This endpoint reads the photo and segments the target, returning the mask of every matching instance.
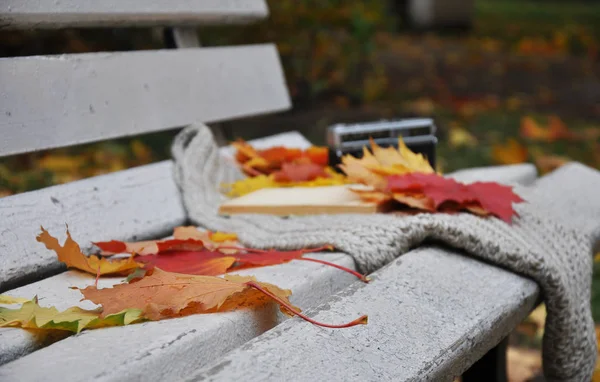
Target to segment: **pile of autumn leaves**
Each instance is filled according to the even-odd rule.
[[[266,150],[257,150],[245,142],[239,141],[234,144],[237,149],[236,159],[241,168],[249,177],[230,185],[230,196],[238,196],[264,187],[315,186],[341,184],[348,184],[350,189],[358,194],[363,200],[380,204],[383,210],[398,211],[402,213],[429,212],[453,213],[465,211],[481,216],[495,216],[509,223],[516,214],[512,205],[523,201],[510,187],[493,182],[477,182],[470,184],[463,184],[436,173],[425,156],[412,152],[399,137],[398,148],[390,147],[382,148],[371,139],[371,150],[364,148],[362,157],[358,158],[348,155],[342,157],[340,168],[344,174],[336,173],[328,164],[327,148],[312,147],[305,151],[281,147],[276,147]]]
[[[329,160],[327,147],[312,146],[305,150],[280,146],[259,150],[241,139],[231,144],[236,150],[235,159],[241,170],[247,175],[246,179],[230,184],[223,184],[223,190],[228,196],[235,197],[244,195],[259,189],[285,187],[310,187],[340,185],[346,183],[346,178],[328,165]]]
[[[84,298],[100,306],[97,310],[85,310],[75,306],[60,313],[55,307],[43,307],[38,304],[37,297],[31,300],[0,294],[0,304],[23,304],[19,309],[0,307],[0,327],[18,327],[34,329],[56,329],[78,332],[82,330],[110,326],[126,325],[147,320],[156,320],[200,313],[210,313],[234,309],[240,306],[255,306],[264,303],[261,297],[265,295],[279,304],[285,314],[298,316],[314,324],[334,328],[349,327],[367,322],[367,315],[345,324],[331,325],[317,322],[302,314],[300,309],[289,302],[290,291],[271,284],[257,281],[254,277],[234,275],[229,272],[255,267],[279,264],[295,260],[311,261],[332,266],[355,275],[364,282],[368,282],[367,278],[354,271],[323,260],[304,258],[304,254],[329,249],[328,247],[294,251],[265,251],[240,247],[236,234],[202,231],[194,227],[176,227],[172,239],[154,241],[132,242],[111,241],[94,243],[100,250],[98,254],[86,256],[67,230],[67,239],[63,245],[43,228],[37,240],[56,253],[59,260],[71,268],[96,275],[96,284],[79,290]],[[97,288],[98,278],[107,275],[128,275],[127,281],[110,288]]]

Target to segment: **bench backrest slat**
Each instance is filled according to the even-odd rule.
[[[217,25],[249,22],[265,18],[268,14],[268,8],[265,0],[154,0],[150,1],[146,0],[3,0],[0,4],[0,29],[49,28],[80,27],[136,26],[169,25]]]
[[[2,87],[10,90],[0,93],[0,156],[71,145],[180,127],[195,122],[215,122],[286,109],[291,105],[276,47],[270,44],[248,46],[106,53],[0,59],[0,72],[2,76]]]

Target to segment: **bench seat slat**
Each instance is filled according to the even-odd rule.
[[[35,240],[41,225],[62,242],[66,237],[65,230],[67,224],[74,239],[80,242],[84,251],[90,248],[86,245],[92,238],[98,241],[115,239],[120,240],[139,239],[169,235],[172,227],[184,224],[186,216],[180,201],[177,188],[172,176],[172,161],[166,161],[91,178],[17,195],[0,198],[0,275],[0,291],[57,273],[64,269],[54,253]]]
[[[157,238],[172,234],[173,227],[184,224],[186,220],[185,212],[181,204],[179,191],[173,179],[171,160],[139,167],[21,194],[0,198],[0,277],[0,292],[59,272],[64,268],[57,260],[55,254],[35,240],[41,225],[62,242],[65,238],[65,223],[69,226],[73,238],[80,243],[84,251],[89,241],[118,240],[140,240],[146,238]],[[298,132],[290,132],[250,141],[254,146],[263,147],[285,144],[291,147],[305,148],[311,144]],[[224,156],[232,156],[232,150],[229,146],[222,149]]]
[[[191,315],[186,317],[83,332],[68,338],[0,367],[0,380],[43,381],[79,380],[86,381],[98,380],[177,380],[188,375],[199,365],[205,365],[287,319],[273,303],[257,309],[244,309],[223,313]],[[357,278],[330,266],[301,261],[294,261],[287,264],[235,272],[244,275],[254,275],[258,280],[272,283],[293,290],[292,303],[302,307],[308,307],[327,299],[330,295],[351,284]],[[94,284],[94,276],[74,271],[68,272],[10,291],[10,295],[30,298],[38,293],[42,305],[56,305],[60,310],[75,305],[90,309],[95,306],[89,301],[79,302],[81,294],[69,286],[85,286]],[[5,353],[0,356],[7,360],[15,359],[44,345],[30,339],[14,341],[15,333],[24,331],[17,328],[0,328],[0,342]],[[354,261],[349,255],[338,253],[308,255],[354,269]],[[21,365],[42,362],[29,374]],[[123,279],[104,279],[100,280],[102,286],[113,284]],[[127,351],[114,351],[119,348]]]
[[[441,248],[432,247],[417,249],[401,257],[372,275],[374,280],[369,284],[354,283],[322,305],[308,312],[311,317],[322,322],[335,322],[365,314],[369,314],[369,324],[341,330],[322,329],[294,318],[253,340],[186,379],[188,381],[213,381],[262,380],[267,375],[269,380],[337,380],[452,381],[504,338],[537,304],[539,289],[535,282],[498,268]]]
[[[272,43],[233,47],[195,48],[169,50],[7,58],[0,59],[3,87],[11,90],[0,93],[0,156],[66,146],[176,128],[196,122],[212,123],[287,109],[291,105],[276,48]]]
[[[137,0],[112,0],[108,1],[84,0],[3,0],[0,6],[0,29],[51,28],[78,27],[98,27],[184,25],[217,25],[235,23],[244,23],[259,20],[268,16],[268,8],[265,0],[201,0],[155,0],[151,1]]]

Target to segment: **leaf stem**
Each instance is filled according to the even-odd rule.
[[[100,277],[100,272],[101,268],[99,263],[98,268],[96,274],[95,283],[94,285],[97,289],[99,279]]]
[[[311,258],[307,258],[301,257],[294,260],[297,260],[310,261],[334,267],[341,270],[351,274],[355,276],[367,284],[370,280],[370,278],[351,269],[334,263],[323,260]]]
[[[352,321],[345,324],[335,325],[322,323],[314,320],[298,311],[288,302],[282,299],[269,291],[256,282],[250,281],[245,283],[246,285],[256,289],[261,292],[273,299],[288,310],[296,315],[301,318],[315,325],[328,328],[347,328],[362,324],[366,325],[368,321],[368,316],[364,315]]]
[[[267,254],[273,252],[280,252],[273,250],[264,250],[249,248],[233,246],[218,246],[215,250],[223,249],[228,250],[236,250],[248,252],[253,253],[265,253]],[[326,250],[332,250],[333,247],[329,245],[319,247],[315,248],[296,250],[290,251],[279,251],[282,252],[299,252],[303,254],[308,253],[318,252]]]

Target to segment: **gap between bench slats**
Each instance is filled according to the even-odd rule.
[[[173,179],[171,160],[139,167],[21,194],[0,198],[0,292],[55,274],[64,269],[53,252],[48,250],[35,239],[42,225],[62,242],[65,238],[65,223],[69,226],[73,238],[81,244],[84,249],[89,249],[89,241],[118,240],[139,240],[147,238],[158,238],[172,233],[173,227],[184,224],[186,220],[185,212],[181,204],[179,191]],[[288,132],[250,142],[257,147],[285,144],[291,147],[305,148],[311,144],[298,132]],[[226,147],[221,149],[224,155],[232,156],[232,148]]]
[[[262,19],[268,16],[268,8],[265,0],[199,0],[111,0],[107,1],[87,0],[3,0],[0,6],[0,29],[58,28],[71,27],[99,27],[184,25],[188,24],[199,25],[218,25],[232,23],[244,23]]]
[[[9,58],[0,59],[3,91],[0,96],[0,156],[10,155],[171,129],[197,122],[217,122],[289,109],[290,101],[276,47],[272,43],[246,46],[107,53]]]
[[[397,259],[372,275],[374,279],[370,284],[354,283],[318,307],[309,311],[311,318],[328,322],[369,313],[369,325],[340,330],[328,330],[319,328],[294,318],[267,332],[185,379],[189,381],[211,381],[262,380],[277,381],[290,379],[301,381],[319,380],[404,381],[450,381],[460,375],[489,350],[499,343],[536,306],[539,293],[538,285],[533,281],[446,249],[430,247],[415,250]],[[20,367],[26,368],[27,363],[23,362]]]

